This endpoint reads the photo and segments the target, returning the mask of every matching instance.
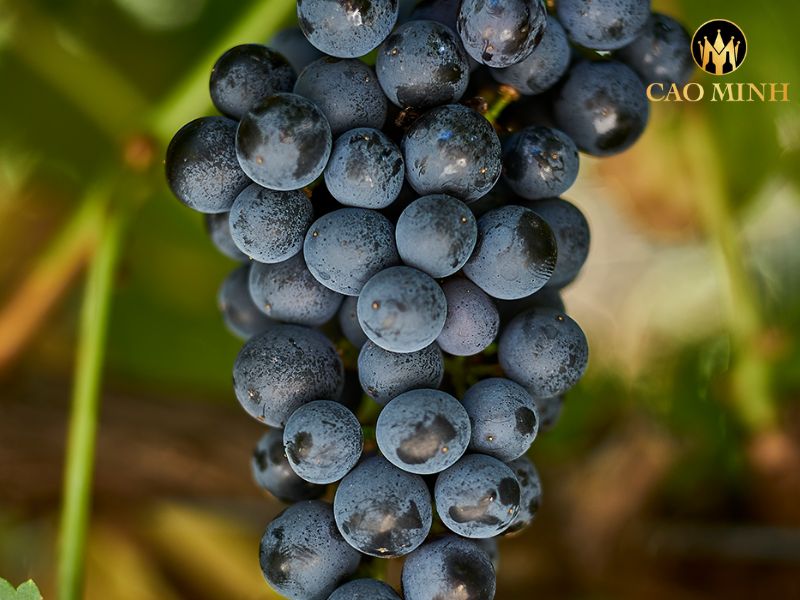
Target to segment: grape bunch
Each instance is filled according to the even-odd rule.
[[[260,544],[260,564],[269,585],[289,599],[398,599],[400,595],[379,579],[383,560],[405,556],[401,591],[407,600],[493,599],[498,537],[520,531],[533,522],[541,500],[541,483],[528,452],[537,435],[557,423],[564,395],[580,380],[588,361],[588,343],[579,325],[565,313],[560,291],[576,279],[589,253],[590,229],[580,209],[561,197],[576,181],[581,153],[604,157],[625,151],[641,135],[648,121],[647,82],[682,83],[692,74],[687,33],[674,19],[650,12],[649,0],[559,0],[550,14],[542,0],[369,0],[297,0],[298,27],[281,32],[268,44],[246,44],[227,50],[212,69],[209,94],[221,116],[200,117],[177,132],[166,153],[167,180],[178,200],[204,214],[209,236],[220,252],[240,263],[219,289],[219,305],[228,328],[245,341],[233,367],[234,394],[246,412],[268,427],[253,453],[252,468],[257,485],[290,506],[269,524]]]

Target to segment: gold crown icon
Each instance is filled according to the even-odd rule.
[[[704,36],[704,42],[697,41],[699,46],[702,59],[699,63],[704,70],[717,75],[724,75],[724,65],[730,63],[733,71],[739,66],[739,48],[741,42],[732,35],[727,44],[723,41],[720,29],[718,29],[716,39],[712,45],[707,36]],[[709,63],[713,63],[713,71],[711,68]]]

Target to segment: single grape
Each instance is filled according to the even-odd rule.
[[[443,523],[453,532],[467,538],[484,538],[498,535],[507,529],[514,521],[519,511],[520,495],[520,486],[512,470],[498,459],[480,454],[469,454],[460,459],[457,463],[439,475],[435,485],[435,499],[437,512]]]
[[[321,400],[308,403],[295,410],[287,421],[283,436],[285,451],[290,464],[295,473],[306,481],[319,484],[329,484],[340,480],[355,466],[361,455],[363,447],[363,437],[360,423],[356,416],[346,407],[336,402]]]
[[[390,33],[397,22],[399,9],[397,0],[297,0],[297,10],[299,25],[309,42],[323,52],[332,56],[344,58],[354,58],[362,56],[379,46]]]
[[[444,193],[454,196],[466,202],[475,201],[490,191],[497,181],[501,173],[501,147],[498,137],[490,123],[481,115],[469,108],[459,105],[448,105],[433,109],[416,121],[407,132],[402,142],[408,181],[418,194],[425,195]]]
[[[422,197],[409,205],[402,213],[397,223],[396,234],[398,252],[404,263],[425,272],[435,278],[443,278],[458,272],[471,256],[477,241],[477,225],[474,215],[466,205],[458,199],[442,194]]]
[[[525,389],[512,381],[501,378],[491,378],[479,382],[468,389],[463,399],[463,404],[469,416],[472,431],[470,446],[471,451],[492,456],[505,462],[516,459],[528,451],[538,432],[539,418],[534,401]]]
[[[571,68],[556,96],[554,103],[554,111],[557,126],[573,139],[580,150],[595,156],[609,156],[626,150],[639,138],[646,126],[649,116],[649,106],[644,85],[635,73],[628,67],[616,61],[602,62],[583,61]]]
[[[241,120],[236,136],[236,153],[241,167],[252,180],[266,188],[283,191],[300,189],[310,184],[322,174],[328,160],[332,145],[332,133],[326,117],[313,102],[296,94],[280,93],[269,97],[254,106]]]
[[[386,39],[378,54],[376,70],[380,84],[389,100],[400,108],[422,109],[459,102],[468,87],[470,69],[467,55],[453,30],[437,22],[425,20],[413,20],[401,26]]]
[[[229,219],[231,234],[235,244],[242,252],[253,259],[263,263],[278,263],[289,259],[301,251],[305,235],[313,219],[313,205],[302,191],[273,191],[253,183],[238,196],[230,212]]]
[[[361,349],[358,359],[358,370],[360,383],[363,391],[381,405],[385,405],[391,400],[403,393],[413,389],[426,388],[439,388],[444,374],[444,363],[441,351],[437,345],[433,344],[416,352],[406,353],[395,353],[383,349],[368,340]]]
[[[344,375],[342,362],[333,344],[320,332],[295,325],[276,325],[258,336],[252,338],[244,345],[236,359],[233,371],[233,380],[236,397],[248,413],[258,420],[274,427],[283,427],[290,415],[300,406],[308,402],[322,398],[339,399],[342,392]]]
[[[528,127],[510,136],[503,145],[503,160],[505,180],[516,194],[527,199],[537,199],[557,197],[570,188],[577,178],[579,169],[579,154],[574,142],[565,134],[559,130],[546,127]]]
[[[347,542],[362,553],[381,558],[392,558],[408,554],[421,545],[429,533],[432,522],[432,509],[430,494],[424,481],[420,476],[400,470],[383,458],[376,456],[363,461],[344,478],[337,489],[334,501],[334,513],[337,526]]]
[[[405,561],[402,572],[402,586],[406,600],[436,600],[456,598],[467,600],[493,600],[495,595],[496,581],[495,571],[488,555],[473,541],[449,535],[426,544],[410,555]]]
[[[370,279],[363,288],[358,301],[358,316],[360,325],[370,340],[385,350],[402,353],[415,352],[429,346],[441,333],[447,314],[446,300],[440,286],[427,274],[409,267],[392,267],[382,271]]]
[[[499,363],[508,377],[527,388],[533,397],[547,398],[563,394],[575,385],[583,375],[588,362],[588,347],[586,338],[577,323],[559,311],[544,308],[530,310],[519,315],[512,321],[501,335],[498,350]]]
[[[271,587],[290,600],[325,600],[344,579],[356,571],[360,561],[360,555],[347,544],[337,530],[331,507],[328,503],[315,500],[310,500],[290,506],[271,522],[261,539],[259,555],[260,565],[265,578]]]
[[[307,269],[301,253],[283,262],[272,264],[254,263],[250,273],[249,288],[252,299],[261,311],[273,320],[307,326],[320,326],[331,320],[337,313],[342,301],[342,296],[321,285]]]
[[[643,31],[650,13],[650,0],[559,0],[556,8],[558,18],[571,40],[578,45],[595,50],[613,50],[618,49],[632,42]]]
[[[228,212],[239,193],[251,183],[237,161],[235,147],[237,122],[223,117],[202,117],[187,124],[178,131],[171,141],[166,153],[165,166],[167,181],[174,195],[186,206],[203,213],[221,213]]]
[[[516,64],[529,56],[541,41],[547,24],[547,10],[542,0],[462,0],[457,23],[458,30],[467,52],[476,60],[491,67],[500,68]]]
[[[343,334],[352,345],[359,349],[369,340],[363,331],[358,321],[357,310],[357,296],[346,296],[344,300],[338,314],[340,328]]]
[[[218,110],[229,117],[239,120],[254,106],[264,99],[276,93],[292,91],[296,77],[296,73],[287,60],[279,53],[265,46],[258,44],[242,44],[229,49],[218,59],[211,72],[210,87],[211,99]]]
[[[459,401],[445,392],[431,389],[416,389],[397,396],[380,412],[376,428],[376,439],[382,454],[397,467],[409,472],[426,475],[442,472],[457,462],[468,448],[470,437],[470,424],[468,415]]]
[[[464,274],[490,296],[500,299],[511,300],[529,296],[543,287],[553,274],[557,259],[557,247],[553,232],[543,219],[530,210],[519,206],[507,206],[487,213],[478,220],[479,234],[477,248],[463,270]]]
[[[492,77],[499,83],[512,86],[522,95],[535,95],[543,93],[553,87],[566,72],[570,64],[571,50],[565,31],[556,18],[548,15],[547,24],[541,42],[527,58],[506,68],[490,70]]]
[[[337,201],[346,206],[376,209],[386,208],[396,200],[404,184],[405,170],[402,154],[397,146],[384,134],[376,129],[358,128],[347,132],[337,139],[334,145],[330,160],[324,174],[327,188]]]
[[[294,87],[294,92],[314,102],[327,118],[334,137],[357,127],[382,128],[386,119],[388,103],[373,68],[356,59],[340,59],[329,57],[324,57],[307,66],[300,74]]]
[[[454,32],[457,32],[457,22],[461,0],[421,0],[415,7],[413,12],[411,18],[415,20],[429,20],[438,22],[446,26]]]
[[[359,579],[345,584],[337,589],[327,600],[402,600],[391,587],[381,581],[370,579]]]
[[[267,46],[284,56],[291,65],[297,74],[301,73],[306,66],[325,55],[312,45],[307,39],[299,27],[295,26],[284,29],[278,32],[268,41]]]
[[[496,338],[499,330],[499,314],[491,298],[469,280],[459,278],[445,282],[442,286],[447,301],[448,311],[444,327],[437,340],[440,347],[449,354],[457,356],[472,356],[485,350]]]
[[[683,87],[691,78],[695,68],[691,53],[691,40],[689,34],[680,23],[668,16],[652,12],[644,29],[636,39],[617,52],[616,56],[634,70],[646,85],[654,83],[661,83],[667,88],[673,85]]]
[[[540,433],[544,433],[553,429],[560,418],[563,406],[563,395],[549,398],[533,398],[535,404],[540,418],[540,425],[539,429]]]
[[[204,214],[206,231],[214,246],[220,253],[233,260],[241,262],[247,262],[248,258],[236,245],[231,235],[229,219],[229,213]]]
[[[254,451],[251,462],[251,470],[255,481],[258,486],[271,494],[284,503],[295,503],[300,501],[316,499],[323,495],[326,490],[325,486],[313,484],[302,479],[293,471],[285,454],[283,442],[283,432],[278,429],[271,429],[260,438]]]
[[[517,532],[529,526],[534,519],[541,504],[542,492],[540,477],[535,467],[529,458],[523,456],[513,461],[509,462],[508,466],[512,469],[520,484],[521,493],[519,513],[507,532],[512,533]]]
[[[305,238],[304,255],[308,268],[317,280],[328,288],[345,295],[357,296],[370,278],[382,270],[399,262],[394,236],[394,227],[388,219],[376,211],[358,208],[344,208],[324,215],[311,226]]]
[[[248,282],[251,268],[248,264],[239,267],[230,273],[224,281],[218,292],[218,305],[226,326],[231,332],[242,340],[246,340],[264,331],[275,323],[261,313],[254,303],[250,295]]]
[[[526,206],[538,214],[552,228],[558,247],[558,256],[555,271],[548,282],[547,287],[561,288],[574,281],[584,264],[588,256],[590,244],[590,231],[588,223],[582,212],[568,201],[558,198],[527,202]]]

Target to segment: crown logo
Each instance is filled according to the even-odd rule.
[[[705,71],[714,75],[722,75],[735,71],[744,60],[746,52],[746,41],[742,30],[732,22],[719,19],[710,21],[701,26],[694,35],[692,53],[698,65]]]

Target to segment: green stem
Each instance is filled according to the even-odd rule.
[[[687,111],[684,130],[688,138],[684,146],[690,154],[690,163],[695,172],[692,180],[698,183],[697,196],[706,231],[716,253],[728,303],[729,316],[728,321],[735,349],[735,359],[731,375],[731,399],[733,408],[740,420],[751,433],[758,433],[776,426],[778,420],[771,389],[771,371],[769,363],[759,350],[759,338],[763,331],[763,322],[757,294],[746,265],[745,253],[726,187],[723,169],[719,162],[712,135],[705,120]]]
[[[519,99],[520,95],[514,88],[502,84],[498,90],[498,95],[494,101],[490,106],[485,116],[488,121],[494,125],[507,107],[511,104]]]
[[[218,57],[229,48],[241,43],[264,42],[284,24],[296,8],[296,2],[292,0],[264,0],[255,4],[242,14],[231,29],[210,47],[206,55],[196,62],[195,66],[150,115],[149,128],[162,143],[167,143],[178,129],[188,120],[208,112],[212,108],[207,89],[211,70]]]
[[[112,210],[101,225],[101,235],[97,249],[89,265],[82,304],[67,445],[62,508],[60,528],[57,590],[59,600],[77,600],[82,597],[86,541],[89,519],[98,414],[106,337],[114,277],[120,251],[121,239],[126,213]],[[92,192],[92,201],[108,205],[112,187],[108,179]]]

